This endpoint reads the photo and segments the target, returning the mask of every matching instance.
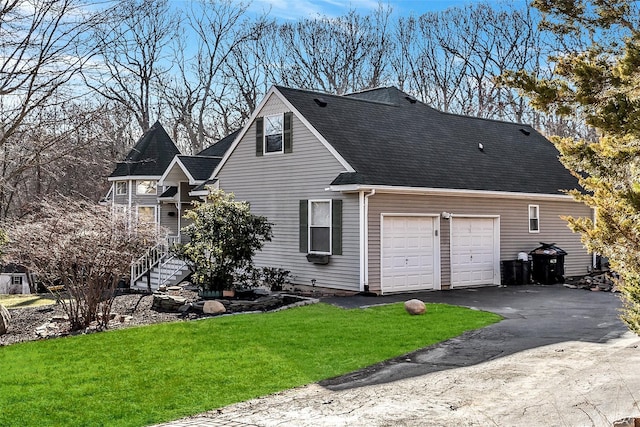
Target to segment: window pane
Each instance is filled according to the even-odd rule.
[[[153,207],[138,207],[138,220],[139,222],[148,223],[154,223],[155,221],[155,208]]]
[[[119,195],[123,195],[127,194],[127,183],[125,182],[116,182],[116,194]]]
[[[281,152],[282,150],[282,134],[277,134],[275,135],[269,135],[265,136],[266,140],[266,145],[265,150],[267,153],[276,152]]]
[[[538,231],[538,219],[530,219],[530,231]]]
[[[137,181],[137,191],[136,189],[137,194],[144,195],[155,195],[156,193],[156,183],[157,182],[153,181],[143,180],[145,181]]]
[[[330,252],[330,228],[326,227],[312,227],[310,230],[311,243],[310,252]]]
[[[313,226],[330,227],[330,202],[311,202],[311,218],[310,225]]]
[[[282,121],[283,117],[281,114],[276,116],[269,116],[265,117],[265,135],[269,135],[282,134],[282,129],[283,125]]]
[[[536,206],[530,206],[529,209],[529,217],[532,219],[537,219],[538,217],[538,207]]]

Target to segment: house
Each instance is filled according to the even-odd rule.
[[[113,184],[102,203],[111,206],[113,210],[121,212],[127,215],[129,225],[133,227],[141,221],[156,224],[159,232],[166,234],[167,239],[152,248],[142,257],[133,264],[131,270],[131,286],[140,289],[156,289],[161,285],[170,286],[185,278],[189,273],[186,263],[174,258],[169,251],[170,246],[181,239],[180,230],[185,224],[184,211],[190,207],[192,202],[207,195],[209,186],[216,187],[215,180],[209,179],[213,171],[233,141],[237,133],[233,133],[194,156],[182,155],[162,125],[157,121],[149,130],[144,133],[127,155],[124,161],[118,163],[108,179]]]
[[[567,215],[593,217],[590,209],[562,192],[579,187],[576,179],[559,163],[557,149],[531,126],[450,114],[435,110],[393,87],[375,89],[344,96],[337,96],[276,86],[271,88],[250,118],[249,122],[239,131],[209,177],[189,175],[188,161],[177,156],[162,177],[164,184],[176,185],[179,173],[191,185],[206,181],[249,202],[254,213],[266,216],[273,225],[273,238],[255,258],[257,265],[281,267],[291,271],[294,283],[358,292],[388,293],[494,285],[501,284],[500,261],[517,259],[518,253],[531,251],[542,242],[552,242],[566,251],[565,275],[585,274],[593,259],[560,216]]]

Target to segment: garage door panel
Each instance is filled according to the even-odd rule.
[[[497,274],[496,270],[499,242],[497,223],[496,218],[463,218],[457,217],[452,219],[451,230],[451,281],[452,287],[490,285],[494,283]]]
[[[383,218],[382,233],[382,292],[397,292],[428,289],[434,289],[439,280],[439,270],[435,268],[435,263],[440,261],[436,257],[437,252],[436,248],[439,242],[435,235],[437,220],[433,217],[415,217],[389,216]]]

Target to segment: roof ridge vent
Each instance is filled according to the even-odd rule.
[[[531,132],[530,131],[523,128],[521,128],[518,130],[526,136],[529,136]]]
[[[314,102],[319,106],[323,108],[327,106],[327,102],[324,98],[320,97],[316,97],[315,99],[314,97]]]
[[[405,99],[410,102],[409,103],[413,104],[417,103],[417,99],[415,97],[408,95],[404,97],[406,98]]]

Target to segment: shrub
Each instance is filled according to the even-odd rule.
[[[114,215],[109,208],[100,206],[88,201],[78,201],[59,197],[54,204],[44,201],[30,213],[9,226],[7,230],[10,241],[3,259],[26,266],[48,288],[63,287],[63,291],[53,292],[69,319],[71,330],[85,329],[92,321],[97,321],[99,327],[107,327],[108,321],[117,283],[124,276],[129,274],[131,262],[143,254],[146,249],[156,241],[155,226],[140,224],[134,233],[130,230],[124,217]]]
[[[233,287],[234,273],[238,270],[246,269],[252,265],[252,258],[256,251],[261,249],[266,241],[270,241],[272,236],[271,225],[265,217],[255,215],[250,212],[248,203],[235,201],[233,194],[226,194],[222,191],[214,191],[208,197],[205,203],[194,202],[195,208],[185,213],[185,218],[191,220],[191,224],[181,229],[190,239],[188,243],[176,245],[175,254],[188,264],[192,272],[192,282],[205,290],[220,291]]]

